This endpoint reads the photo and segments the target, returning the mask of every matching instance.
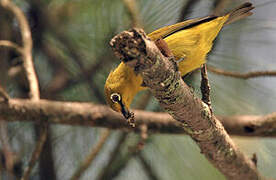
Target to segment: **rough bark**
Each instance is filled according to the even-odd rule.
[[[160,112],[159,113],[153,112],[149,112],[138,110],[134,110],[135,116],[135,123],[137,124],[137,128],[130,127],[122,115],[111,110],[109,107],[101,105],[96,105],[89,103],[72,102],[50,101],[46,100],[32,101],[24,99],[9,99],[9,102],[0,102],[0,115],[7,121],[32,121],[38,123],[45,121],[46,118],[49,123],[57,124],[74,125],[83,126],[100,127],[132,131],[139,131],[140,125],[146,125],[150,133],[184,134],[186,134],[185,130],[181,127],[179,122],[175,121],[169,114]],[[228,133],[232,135],[247,136],[276,137],[276,113],[272,113],[264,116],[250,115],[222,116],[218,116],[218,118],[222,123]]]
[[[205,157],[221,172],[229,179],[248,179],[252,180],[261,178],[257,170],[255,164],[238,149],[226,132],[223,126],[218,120],[210,111],[209,107],[193,94],[181,78],[179,72],[176,72],[176,68],[174,63],[172,63],[171,58],[164,57],[156,46],[145,34],[143,30],[139,29],[134,29],[130,31],[125,31],[114,37],[110,43],[116,55],[122,60],[130,66],[134,68],[136,72],[142,75],[145,85],[148,86],[153,94],[158,100],[161,106],[176,120],[180,123],[182,127],[193,139],[197,143]]]

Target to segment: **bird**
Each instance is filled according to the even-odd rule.
[[[181,76],[183,76],[190,72],[191,72],[200,67],[206,62],[206,57],[212,48],[214,39],[217,37],[223,26],[244,18],[253,14],[251,11],[254,7],[252,3],[246,2],[235,9],[221,16],[210,15],[202,18],[197,18],[188,20],[175,24],[163,27],[152,32],[146,35],[153,41],[156,41],[160,39],[164,40],[178,63],[177,63]],[[133,68],[130,67],[123,62],[121,62],[116,69],[110,72],[106,80],[104,88],[104,92],[107,104],[115,111],[121,113],[127,120],[134,116],[129,110],[129,108],[135,96],[138,92],[147,89],[143,85],[143,80],[141,76],[135,72]]]

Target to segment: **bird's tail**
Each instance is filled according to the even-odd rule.
[[[251,10],[255,8],[254,7],[251,2],[247,2],[243,4],[237,8],[226,14],[230,16],[229,17],[225,23],[225,25],[229,24],[244,18],[253,14],[251,11]]]

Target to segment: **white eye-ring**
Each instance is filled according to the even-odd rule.
[[[110,97],[111,100],[115,103],[119,103],[121,101],[121,97],[120,94],[116,93],[112,93]]]

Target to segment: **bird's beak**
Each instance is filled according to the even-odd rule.
[[[120,103],[121,107],[121,111],[123,115],[126,119],[128,119],[132,116],[130,112],[125,105],[121,102]]]

